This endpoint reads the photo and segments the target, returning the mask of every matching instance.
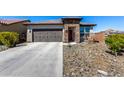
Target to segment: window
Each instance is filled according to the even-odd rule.
[[[85,32],[90,32],[90,27],[85,27]]]
[[[90,32],[91,27],[80,27],[80,33]]]
[[[84,33],[85,28],[84,27],[80,27],[80,33]]]

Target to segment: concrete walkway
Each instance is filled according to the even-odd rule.
[[[36,43],[29,43],[25,46],[21,46],[9,49],[5,51],[0,52],[0,76],[23,76],[21,77],[25,76],[30,77],[28,76],[37,77],[51,77],[62,76],[63,70],[63,49],[62,43],[58,42],[40,42]]]

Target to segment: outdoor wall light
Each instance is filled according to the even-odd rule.
[[[33,32],[31,31],[33,30],[28,30],[29,33]]]

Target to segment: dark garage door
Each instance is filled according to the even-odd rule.
[[[33,41],[36,42],[62,42],[62,30],[57,30],[53,29],[51,30],[47,31],[49,30],[34,30],[33,33]]]

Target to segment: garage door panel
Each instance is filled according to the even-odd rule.
[[[62,31],[34,31],[33,34],[33,41],[36,42],[61,42],[62,40]]]

